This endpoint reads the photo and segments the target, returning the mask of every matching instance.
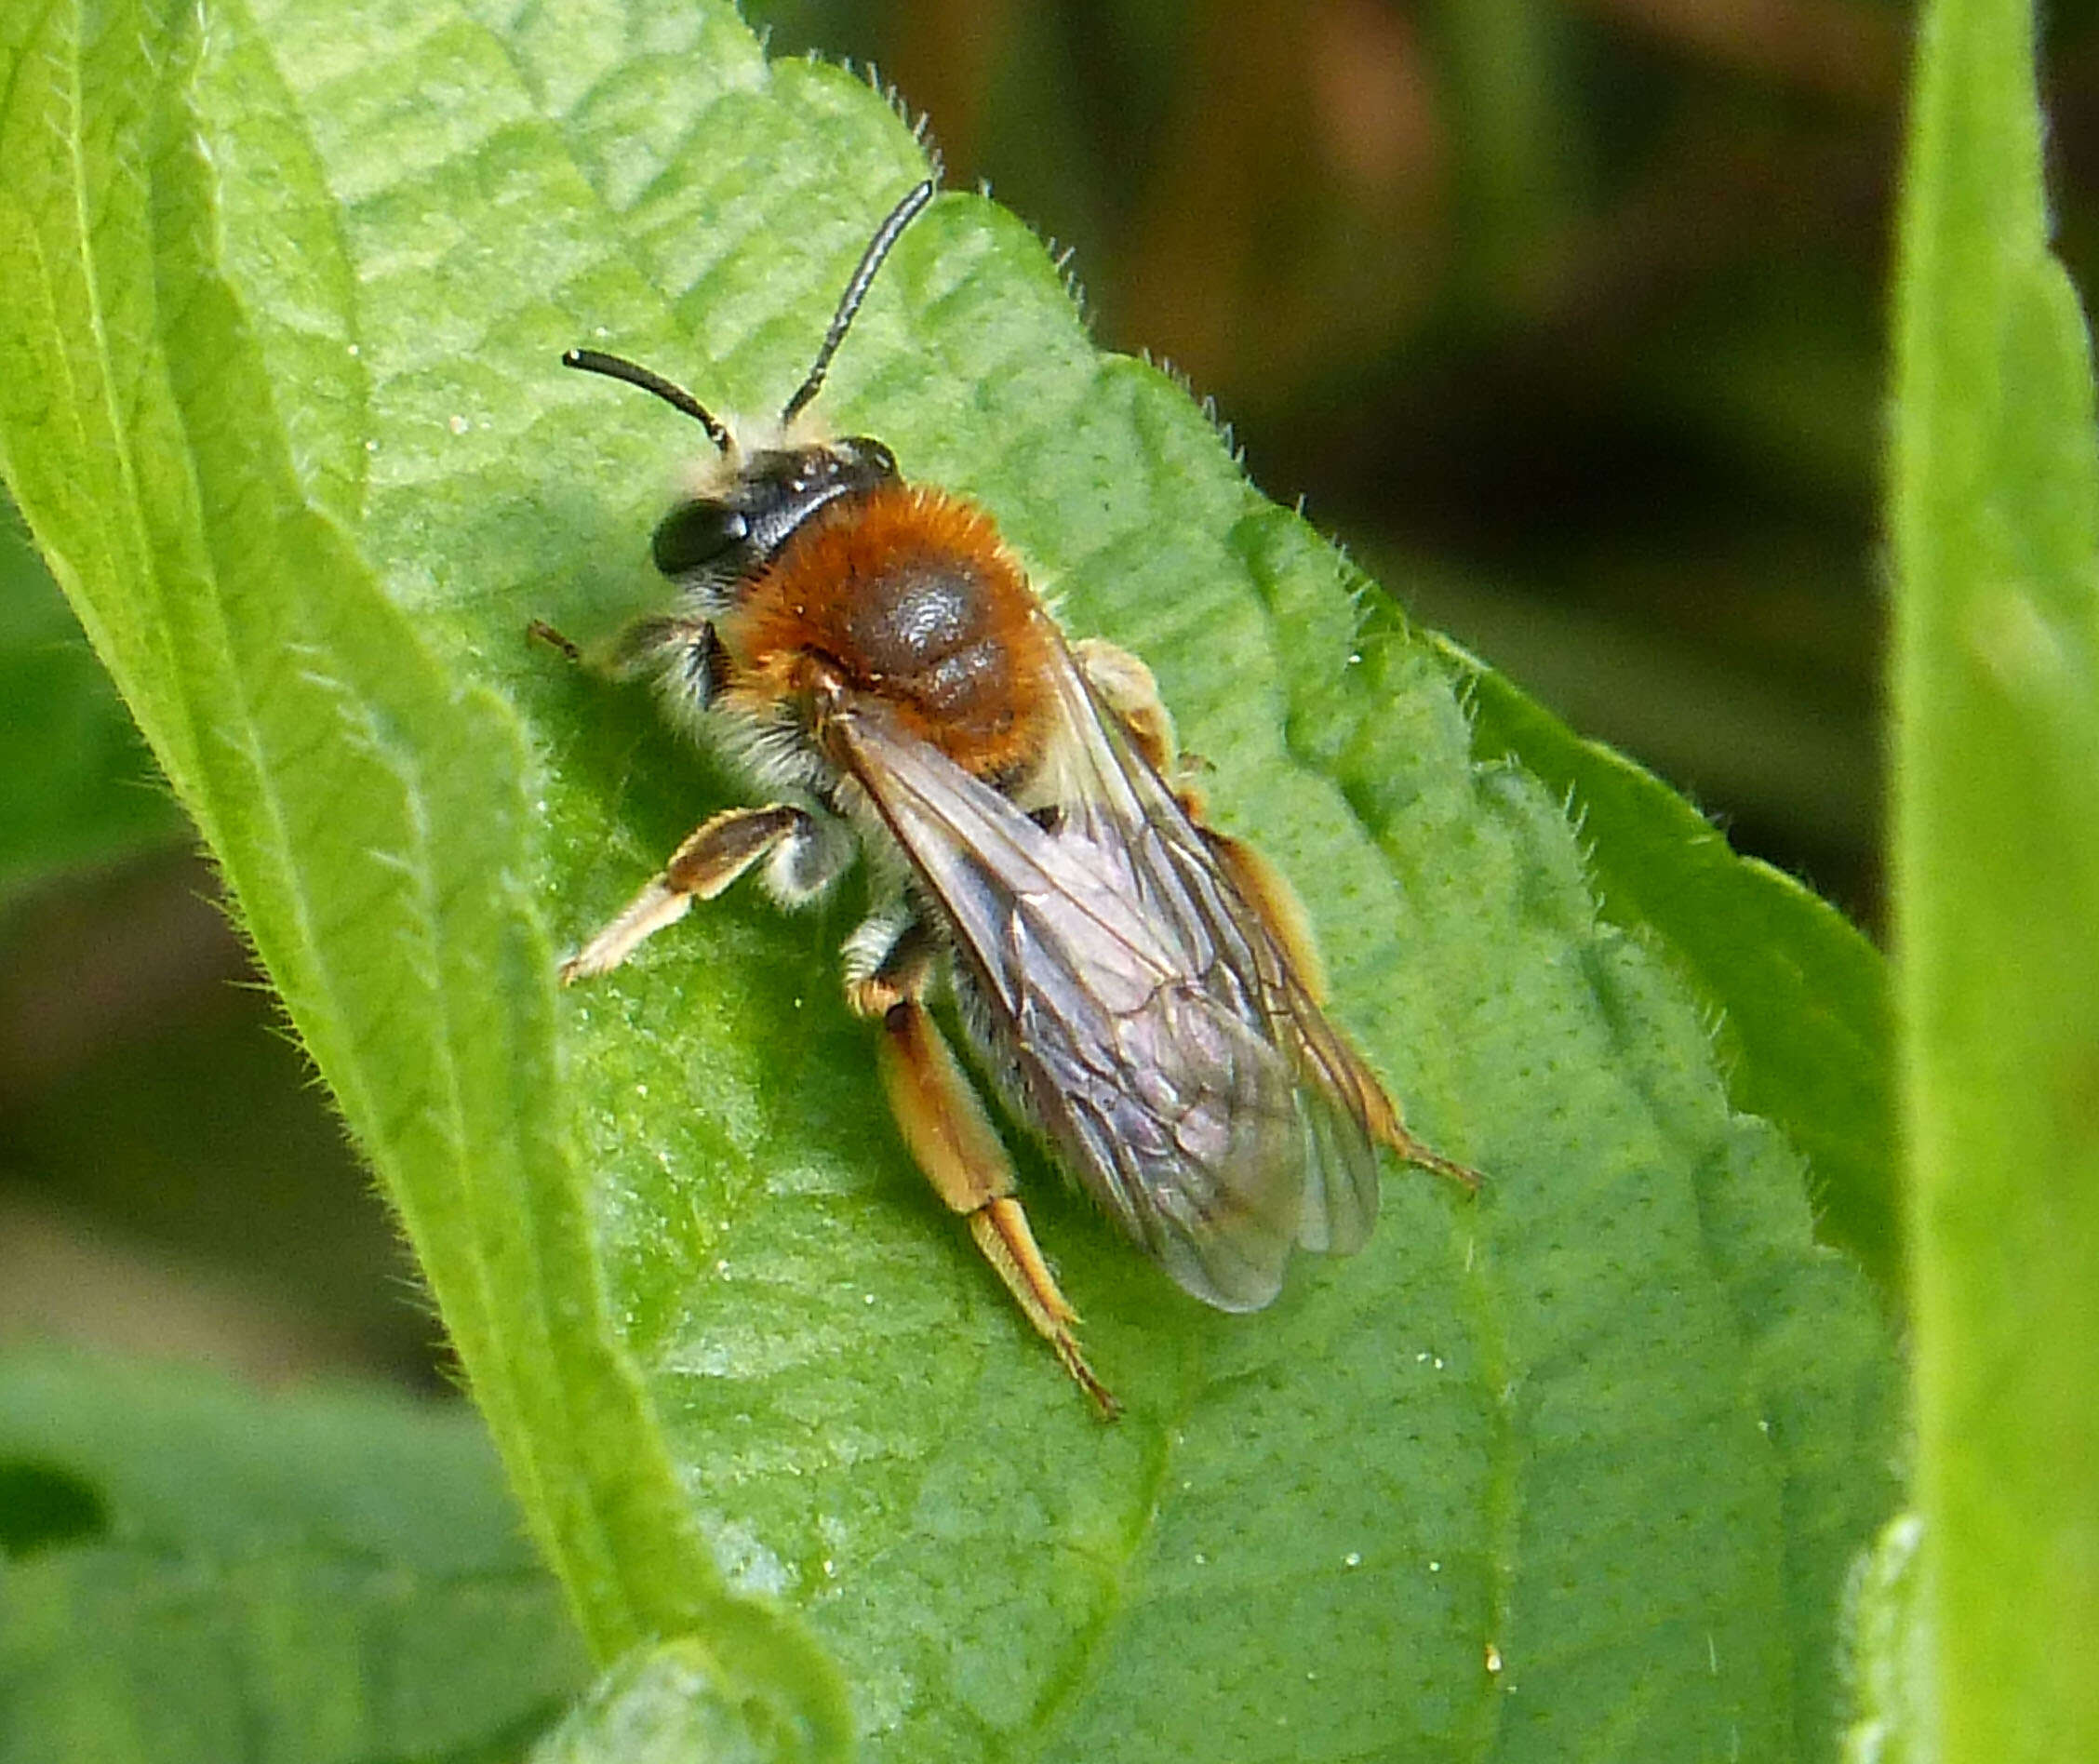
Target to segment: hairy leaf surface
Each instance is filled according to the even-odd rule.
[[[18,497],[181,793],[220,849],[274,975],[407,1221],[527,1509],[601,1654],[684,1635],[774,1747],[889,1758],[1813,1757],[1834,1731],[1832,1639],[1843,1566],[1887,1507],[1892,1361],[1863,1280],[1812,1239],[1800,1160],[1773,1128],[1733,1111],[1695,1001],[1643,942],[1602,917],[1561,797],[1513,763],[1479,763],[1445,662],[1302,523],[1257,497],[1196,405],[1154,368],[1095,352],[1038,241],[983,199],[948,194],[902,241],[838,361],[823,404],[835,427],[884,437],[912,474],[983,501],[1076,634],[1108,635],[1151,661],[1226,826],[1254,835],[1299,886],[1329,955],[1336,1005],[1429,1140],[1489,1172],[1477,1202],[1393,1169],[1375,1241],[1353,1262],[1303,1262],[1270,1312],[1233,1319],[1186,1302],[1030,1157],[1029,1200],[1128,1418],[1101,1427],[1005,1301],[883,1118],[867,1037],[839,1002],[834,953],[857,896],[793,920],[742,890],[698,913],[618,973],[557,997],[553,957],[603,920],[730,786],[637,702],[525,643],[532,617],[589,640],[653,598],[645,539],[699,433],[666,408],[555,365],[579,341],[649,361],[720,409],[773,409],[795,384],[872,223],[924,169],[918,145],[879,96],[837,69],[766,61],[727,7],[296,6],[239,7],[44,14],[14,42],[0,154],[41,200],[6,209],[4,365],[33,361],[63,399],[0,392],[0,442]]]

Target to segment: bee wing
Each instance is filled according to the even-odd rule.
[[[1361,1246],[1375,1220],[1379,1182],[1370,1124],[1388,1104],[1318,1009],[1285,956],[1170,792],[1099,707],[1075,663],[1060,649],[1056,686],[1067,738],[1057,748],[1063,815],[1048,829],[896,722],[876,701],[849,700],[832,724],[848,763],[951,921],[1034,1112],[1094,1198],[1192,1294],[1225,1311],[1256,1310],[1276,1296],[1292,1244],[1346,1252]]]

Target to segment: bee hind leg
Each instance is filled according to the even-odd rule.
[[[908,928],[875,971],[849,985],[849,1000],[857,1013],[881,1022],[880,1065],[892,1112],[916,1162],[947,1206],[965,1219],[980,1251],[995,1270],[1031,1325],[1050,1343],[1066,1370],[1106,1420],[1117,1417],[1121,1406],[1092,1371],[1076,1338],[1077,1315],[1062,1293],[1040,1251],[1018,1198],[1012,1167],[979,1098],[923,1002],[934,952],[921,930]]]
[[[1380,1129],[1378,1137],[1404,1161],[1417,1168],[1457,1183],[1471,1195],[1477,1195],[1484,1180],[1480,1172],[1434,1150],[1410,1133],[1395,1119]]]
[[[1324,1006],[1328,990],[1324,965],[1302,905],[1287,879],[1252,848],[1205,824],[1190,815],[1218,862],[1292,965],[1312,1001]],[[1482,1180],[1478,1172],[1434,1150],[1409,1130],[1383,1081],[1346,1036],[1336,1030],[1326,1053],[1344,1068],[1356,1088],[1363,1116],[1374,1139],[1388,1146],[1402,1161],[1456,1183],[1476,1195]]]
[[[576,955],[562,964],[558,976],[564,984],[616,968],[647,938],[685,915],[694,900],[711,900],[785,841],[816,837],[813,817],[791,804],[728,809],[705,822],[679,846],[663,869]]]

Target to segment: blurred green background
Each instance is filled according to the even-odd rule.
[[[1071,257],[1099,341],[1170,361],[1228,419],[1256,483],[1337,536],[1418,617],[1465,642],[1576,727],[1632,753],[1702,804],[1736,843],[1800,875],[1878,933],[1880,563],[1877,512],[1889,223],[1907,53],[1907,10],[1866,0],[748,0],[776,53],[819,51],[876,67],[930,123],[955,184],[983,181]],[[212,899],[212,885],[117,706],[81,693],[86,648],[13,521],[0,534],[0,1336],[51,1335],[207,1356],[266,1380],[341,1368],[442,1387],[443,1346],[392,1230]],[[2059,6],[2050,20],[2052,142],[2066,256],[2079,277],[2095,244],[2087,177],[2099,79],[2089,6]]]

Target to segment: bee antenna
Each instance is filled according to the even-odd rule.
[[[789,423],[814,398],[822,387],[830,364],[858,312],[878,270],[903,230],[932,199],[936,181],[930,178],[912,189],[884,220],[867,247],[845,289],[808,376],[782,409],[781,422]]]
[[[730,436],[725,425],[687,391],[662,376],[630,360],[594,350],[578,348],[566,351],[561,358],[563,366],[621,381],[647,391],[699,422],[717,448],[726,454],[730,448]]]

